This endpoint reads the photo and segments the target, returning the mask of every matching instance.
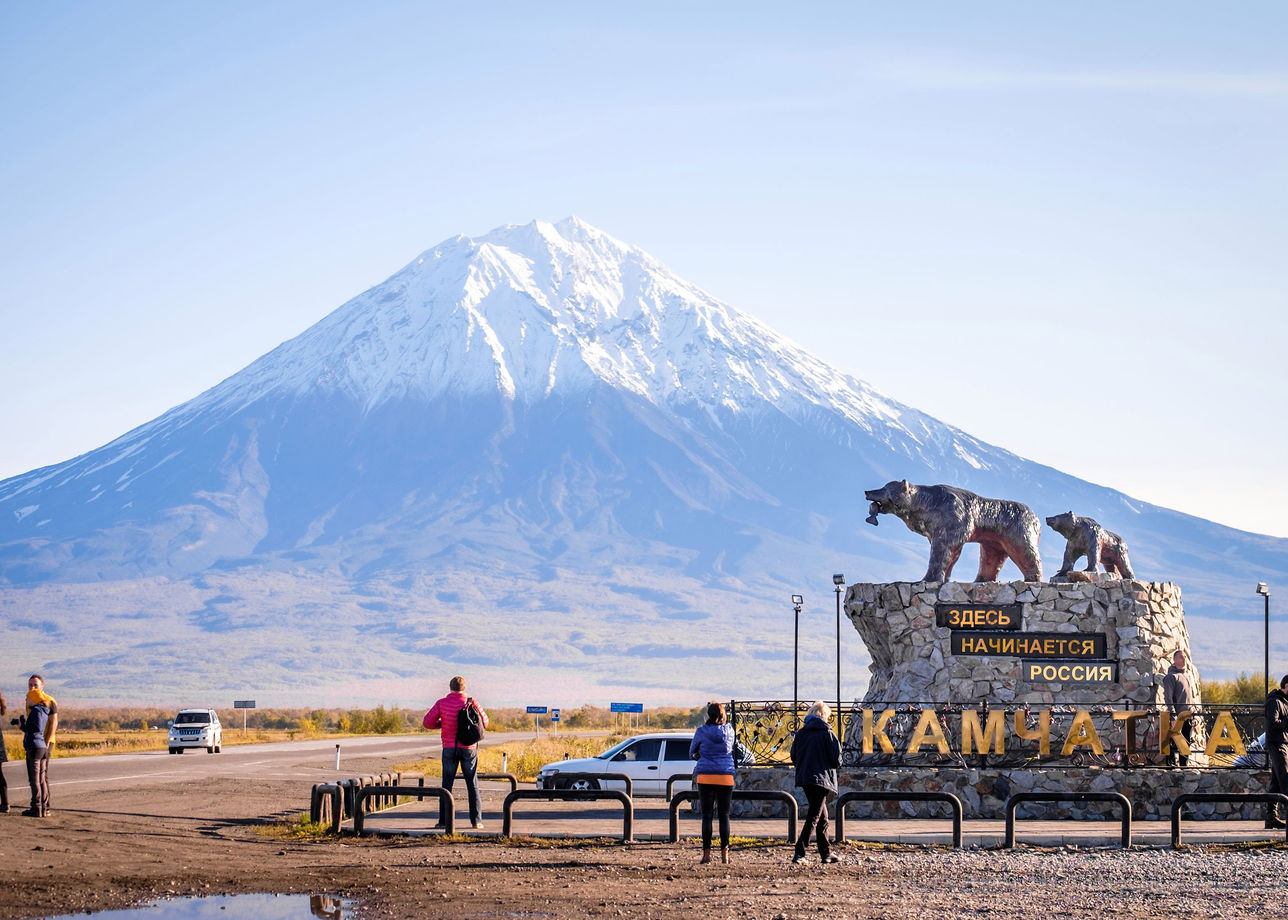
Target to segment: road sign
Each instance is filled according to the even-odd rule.
[[[560,710],[557,708],[553,708],[550,713],[550,717],[552,722],[560,722]]]
[[[526,712],[530,714],[544,714],[548,712],[548,707],[544,706],[527,706]]]
[[[643,713],[643,703],[621,703],[615,702],[610,704],[610,711],[616,713]]]
[[[256,709],[256,700],[236,700],[233,705],[235,709]]]

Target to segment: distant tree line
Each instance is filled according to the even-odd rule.
[[[276,731],[297,732],[304,735],[351,734],[400,734],[421,730],[425,709],[387,708],[382,705],[371,709],[315,709],[265,708],[252,710],[216,709],[226,730],[240,730],[244,712],[248,731]],[[607,707],[583,706],[561,712],[561,727],[568,730],[603,729],[635,727],[641,730],[666,730],[690,728],[703,724],[706,706],[691,708],[669,707],[649,709],[642,714],[629,717],[613,713]],[[164,729],[178,710],[152,707],[101,707],[87,708],[63,707],[60,717],[60,728],[74,731],[119,731]],[[488,709],[491,731],[525,731],[533,728],[535,718],[522,707]],[[549,713],[539,717],[543,731],[552,728]]]

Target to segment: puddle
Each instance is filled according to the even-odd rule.
[[[254,894],[244,895],[179,898],[167,899],[128,909],[91,912],[87,915],[103,920],[310,920],[317,917],[326,920],[353,920],[356,902],[327,895],[291,895]],[[48,918],[48,920],[75,920],[87,914],[74,914]]]

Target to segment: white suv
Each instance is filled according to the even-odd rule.
[[[208,753],[220,753],[222,744],[222,727],[217,713],[212,709],[186,709],[178,712],[176,716],[170,723],[168,738],[168,749],[170,754],[182,754],[186,748],[205,748]]]

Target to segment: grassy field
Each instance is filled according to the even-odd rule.
[[[514,775],[522,782],[533,782],[539,770],[544,764],[563,759],[589,757],[601,753],[629,735],[617,733],[599,733],[580,735],[565,733],[515,743],[489,744],[486,738],[479,751],[479,772],[503,772],[503,768]],[[429,777],[441,777],[441,758],[435,757],[426,760],[395,765],[396,770],[420,772]]]

